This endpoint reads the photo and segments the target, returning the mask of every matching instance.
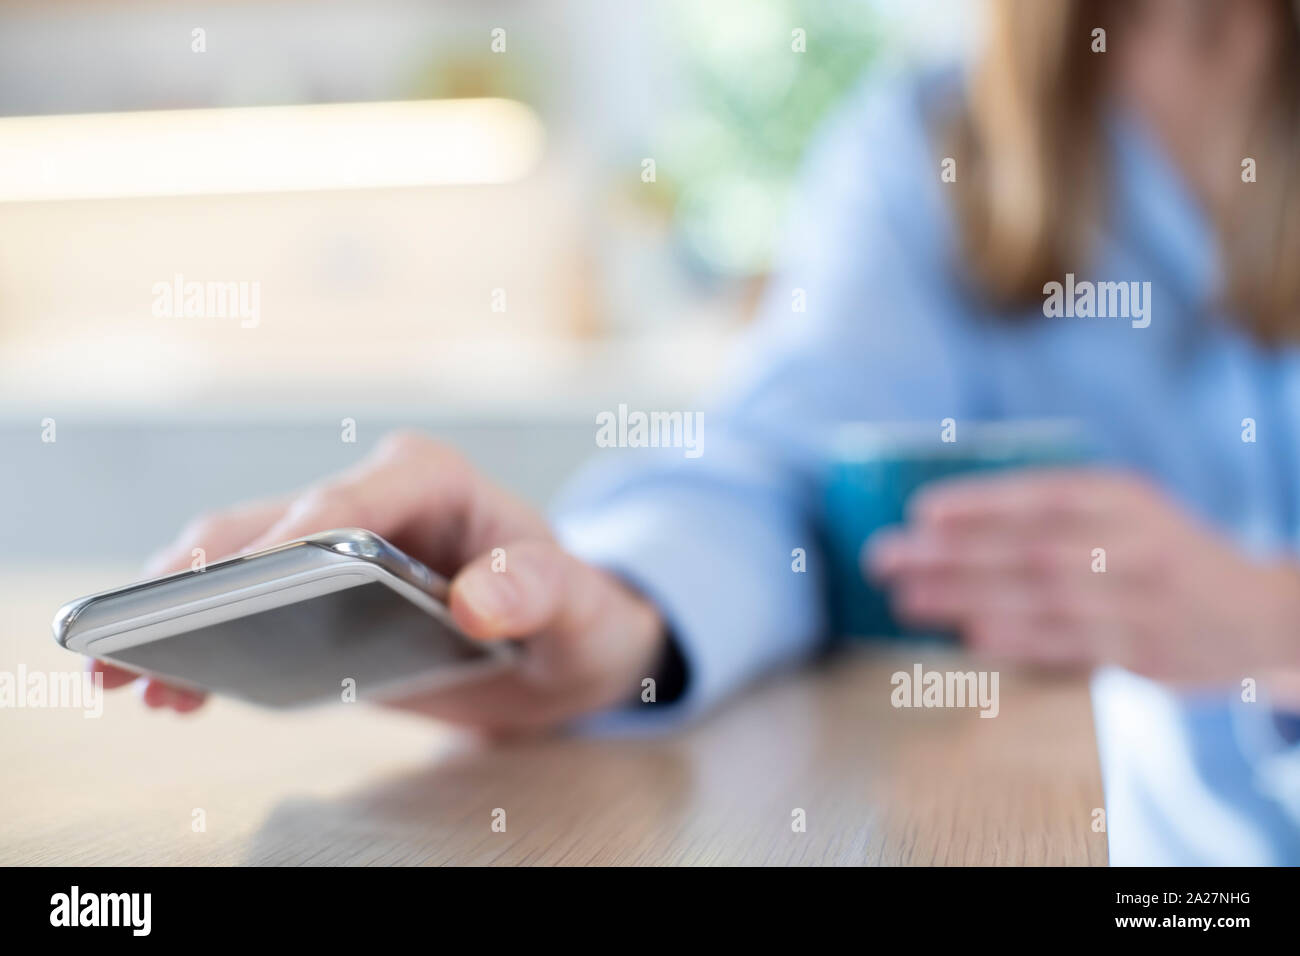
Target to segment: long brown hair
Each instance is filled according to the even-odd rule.
[[[1107,184],[1101,135],[1106,89],[1102,57],[1093,52],[1094,30],[1102,28],[1109,44],[1123,43],[1124,0],[993,0],[987,46],[975,66],[966,101],[948,134],[960,173],[953,196],[963,247],[972,273],[994,301],[1009,307],[1042,300],[1043,285],[1086,266]],[[1224,303],[1262,342],[1300,341],[1300,0],[1274,0],[1287,27],[1268,100],[1251,129],[1248,154],[1261,171],[1231,212],[1214,215],[1225,272]]]

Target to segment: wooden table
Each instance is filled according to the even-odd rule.
[[[79,710],[0,708],[0,864],[1048,864],[1105,865],[1106,836],[1091,829],[1102,793],[1086,683],[1001,673],[999,716],[985,720],[973,709],[894,709],[889,676],[921,659],[931,669],[971,669],[971,661],[936,653],[852,652],[749,689],[693,727],[670,735],[627,740],[556,738],[491,748],[419,718],[354,705],[281,715],[222,700],[189,717],[148,712],[127,689],[106,695],[103,717],[87,720]],[[50,616],[63,600],[131,578],[129,568],[19,571],[9,567],[1,580],[0,671],[76,670],[80,663],[49,638]],[[505,810],[506,832],[493,832],[493,811]],[[806,833],[791,829],[794,810],[806,813]],[[196,809],[201,810],[206,829],[195,832]]]

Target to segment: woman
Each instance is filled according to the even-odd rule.
[[[451,611],[479,639],[525,638],[527,655],[520,671],[404,703],[430,715],[499,731],[551,725],[635,702],[644,675],[660,675],[660,715],[692,714],[759,672],[806,656],[826,635],[819,562],[792,574],[789,553],[814,542],[815,468],[802,437],[839,422],[1069,418],[1084,421],[1107,466],[956,481],[922,491],[903,530],[877,541],[870,562],[908,621],[953,627],[976,649],[1016,662],[1096,668],[1095,698],[1113,863],[1300,863],[1300,757],[1281,714],[1300,707],[1285,674],[1300,670],[1300,361],[1293,346],[1300,324],[1300,16],[1288,1],[997,2],[988,45],[970,77],[940,76],[869,92],[846,107],[814,149],[767,305],[709,419],[707,454],[623,473],[600,467],[576,484],[553,527],[447,450],[415,435],[394,436],[357,468],[284,501],[246,506],[190,526],[153,571],[184,567],[194,546],[213,556],[339,526],[367,526],[454,578]],[[1105,318],[1045,308],[1051,283],[1124,283],[1142,296]],[[199,698],[151,681],[146,702],[190,711]],[[509,573],[491,572],[492,548],[507,548]],[[1108,572],[1091,574],[1088,555],[1105,547]],[[1257,703],[1243,704],[1243,685],[1261,688]],[[133,676],[104,667],[110,685]]]

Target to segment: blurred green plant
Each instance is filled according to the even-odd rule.
[[[670,0],[668,25],[672,45],[681,52],[684,106],[654,136],[651,144],[664,194],[671,197],[674,227],[689,256],[707,272],[724,277],[756,276],[766,270],[795,175],[806,146],[829,109],[852,87],[875,58],[881,43],[877,17],[868,3],[858,0]]]

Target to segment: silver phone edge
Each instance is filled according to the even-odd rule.
[[[208,566],[204,573],[295,547],[311,546],[371,563],[446,605],[448,586],[446,580],[399,550],[380,535],[362,528],[341,528],[311,535],[255,552],[225,558]],[[183,570],[95,593],[77,598],[62,605],[55,614],[52,624],[54,640],[65,649],[76,620],[87,608],[108,598],[122,596],[150,588],[171,580],[196,574],[191,570]]]

